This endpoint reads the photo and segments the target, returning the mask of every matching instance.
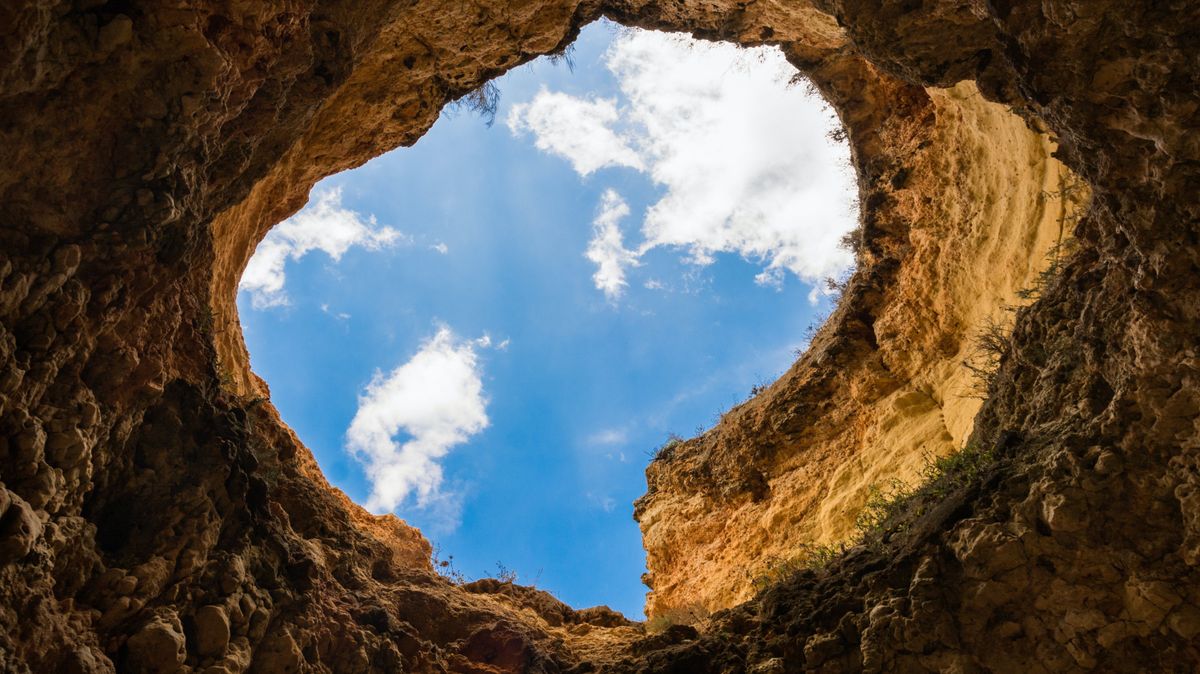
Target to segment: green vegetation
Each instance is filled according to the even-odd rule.
[[[986,399],[991,385],[999,371],[1002,358],[1010,348],[1013,317],[1019,306],[1006,306],[1002,318],[988,317],[974,337],[971,355],[961,363],[972,374],[972,383],[964,397]],[[1061,275],[1065,267],[1065,261],[1073,251],[1073,239],[1061,240],[1048,250],[1046,267],[1038,273],[1032,286],[1016,291],[1016,295],[1025,302],[1035,302]]]
[[[1031,302],[1037,300],[1044,292],[1062,273],[1066,260],[1074,250],[1074,239],[1067,239],[1059,241],[1048,250],[1047,257],[1048,264],[1045,269],[1039,272],[1031,287],[1020,289],[1016,293],[1020,299]]]
[[[454,555],[448,555],[444,558],[440,557],[442,552],[440,546],[435,546],[432,552],[431,559],[434,570],[444,578],[456,585],[462,585],[470,581],[468,578],[454,566]]]
[[[972,380],[969,389],[963,397],[971,397],[983,400],[987,398],[991,385],[999,371],[1002,359],[1009,349],[1012,329],[1008,320],[988,317],[974,338],[970,357],[962,361],[962,366],[970,372]]]
[[[456,585],[463,585],[473,581],[456,567],[453,554],[442,557],[441,546],[435,546],[431,554],[431,560],[434,570],[445,579]],[[518,581],[518,575],[516,571],[509,568],[498,560],[495,565],[497,570],[494,576],[483,576],[493,578],[503,583],[514,584]],[[533,587],[539,578],[535,578]]]
[[[495,122],[501,96],[499,88],[494,82],[489,81],[452,102],[449,107],[455,110],[464,109],[478,114],[484,119],[486,126],[491,127]]]
[[[693,626],[707,619],[712,613],[701,604],[694,603],[677,608],[668,609],[650,618],[645,624],[648,632],[653,634],[660,633],[675,625],[684,625]]]
[[[570,72],[574,73],[575,67],[574,55],[575,51],[575,44],[571,43],[558,51],[550,53],[546,55],[548,60],[551,64],[556,66],[561,64],[565,64]]]
[[[894,535],[906,531],[911,523],[956,491],[978,484],[997,459],[992,451],[969,445],[960,451],[941,457],[926,455],[915,486],[895,478],[884,487],[872,487],[863,508],[854,519],[855,533],[849,540],[829,545],[804,545],[794,557],[778,560],[770,565],[765,573],[753,579],[753,585],[759,591],[804,571],[821,572],[854,547],[863,546],[879,549]]]
[[[854,253],[857,260],[862,251],[864,243],[863,238],[863,231],[861,225],[841,236],[839,246]]]
[[[673,450],[685,441],[682,437],[674,433],[670,433],[666,441],[651,453],[653,460],[668,460],[672,457]]]
[[[518,578],[517,572],[508,568],[502,562],[498,561],[496,563],[497,571],[495,579],[504,583],[515,584]]]

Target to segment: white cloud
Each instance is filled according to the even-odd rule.
[[[627,283],[625,279],[625,267],[638,265],[638,254],[625,248],[619,222],[631,212],[624,200],[614,190],[610,189],[604,192],[598,214],[593,222],[594,233],[584,256],[598,266],[593,278],[596,288],[602,290],[608,299],[614,301],[621,296]]]
[[[614,164],[642,170],[665,189],[662,198],[646,210],[636,256],[609,268],[622,274],[597,274],[596,285],[610,297],[624,285],[623,270],[637,257],[661,245],[683,249],[691,263],[708,265],[717,253],[735,253],[764,264],[756,279],[760,284],[778,287],[787,272],[811,284],[841,273],[853,263],[852,255],[838,245],[843,234],[856,226],[848,148],[828,139],[838,123],[825,102],[790,83],[796,72],[777,48],[742,49],[728,44],[697,41],[683,35],[631,29],[617,38],[606,55],[607,68],[616,76],[621,93],[620,106],[608,99],[581,99],[566,94],[542,91],[529,104],[514,106],[508,122],[512,129],[533,131],[539,148],[567,158],[582,176]]]
[[[514,105],[505,121],[514,135],[532,132],[535,137],[535,145],[540,149],[567,159],[578,173],[585,176],[606,166],[625,166],[637,169],[644,168],[640,157],[626,141],[609,127],[619,118],[615,100],[599,98],[584,99],[557,92],[550,92],[543,88],[530,103]]]
[[[352,317],[349,313],[343,312],[334,312],[327,303],[323,303],[319,306],[322,312],[343,321],[347,320]]]
[[[378,371],[359,398],[358,410],[346,434],[348,448],[364,465],[373,489],[366,506],[377,512],[392,511],[414,495],[417,507],[425,508],[448,499],[440,490],[443,478],[440,460],[455,446],[461,444],[489,425],[476,347],[486,348],[490,339],[462,340],[444,325],[419,350],[410,360],[386,375]]]
[[[253,307],[257,309],[286,305],[289,301],[284,289],[286,279],[285,267],[288,260],[298,260],[314,250],[322,251],[336,261],[354,245],[371,250],[378,250],[408,240],[400,232],[389,227],[379,227],[373,215],[364,219],[360,213],[341,207],[341,190],[337,188],[316,193],[314,200],[300,212],[273,228],[259,245],[247,265],[239,284],[239,289],[250,293]]]
[[[622,445],[628,442],[628,434],[625,429],[617,428],[612,428],[599,431],[589,436],[586,440],[587,444],[592,445]]]
[[[430,246],[431,249],[443,255],[447,254],[449,251],[448,245],[443,242],[437,242],[439,243]]]

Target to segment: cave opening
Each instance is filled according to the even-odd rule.
[[[0,616],[0,669],[18,671],[334,671],[577,672],[1195,670],[1200,622],[1200,464],[1196,454],[1197,376],[1196,173],[1197,14],[1152,3],[1080,2],[930,3],[554,0],[537,2],[57,3],[19,0],[0,9],[0,102],[8,161],[0,182],[6,213],[0,257]],[[425,538],[393,515],[373,515],[333,487],[251,372],[236,305],[238,279],[269,230],[302,210],[315,183],[424,136],[449,101],[540,55],[556,53],[600,17],[749,46],[773,43],[816,85],[846,126],[863,207],[855,272],[812,343],[782,376],[697,437],[669,444],[646,468],[646,489],[633,508],[645,549],[650,617],[693,606],[729,608],[699,627],[655,630],[600,609],[573,610],[542,591],[492,580],[457,585],[436,574]],[[377,367],[381,388],[428,344],[447,357],[474,350],[489,424],[469,441],[501,429],[498,363],[531,342],[490,325],[439,325],[417,316],[424,332],[404,335],[338,395],[334,376],[314,377],[320,403],[349,399],[333,446],[340,449]],[[605,187],[619,193],[632,212],[616,225],[626,245],[595,248],[615,254],[628,304],[645,292],[654,251],[638,257],[646,212],[628,185],[608,182],[626,165],[563,181],[593,189],[551,232],[577,231],[574,246],[554,250],[579,265],[553,281],[596,297],[597,316],[614,316],[588,253]],[[966,466],[969,479],[912,502],[892,528],[813,569],[804,547],[847,540],[873,485],[919,477],[923,457],[982,456],[997,461]],[[391,266],[421,273],[415,249],[450,260],[468,242],[419,241],[410,224],[356,203],[350,188],[316,194],[312,203],[364,227],[377,251],[352,246],[326,270],[346,274],[400,248],[414,253]],[[466,441],[442,457],[467,457],[489,486],[512,467]],[[585,378],[574,377],[566,394],[537,384],[523,387],[587,413]],[[284,251],[287,293],[300,314],[305,262]],[[560,330],[585,328],[565,302],[540,303]],[[968,362],[980,331],[995,322],[990,362]],[[675,357],[697,359],[684,322],[673,321]],[[363,433],[401,446],[414,440],[381,422]],[[524,474],[523,492],[562,480],[546,470]],[[752,582],[772,559],[803,572]],[[395,276],[359,294],[404,298]],[[542,416],[530,436],[565,455]],[[530,519],[508,515],[491,529],[515,537]],[[522,315],[481,302],[467,316]],[[274,337],[280,344],[318,341],[296,329]],[[512,233],[527,219],[507,217],[487,231]],[[506,138],[508,114],[497,107],[497,136]],[[463,425],[434,426],[442,443]],[[474,98],[486,111],[495,100],[487,88]],[[1058,255],[1073,229],[1077,254]],[[575,488],[556,504],[584,503]]]
[[[747,49],[670,34],[627,29],[602,21],[587,27],[568,51],[512,71],[448,109],[420,142],[324,180],[313,189],[307,207],[266,234],[241,278],[238,308],[254,371],[269,383],[272,403],[314,453],[329,481],[374,512],[395,512],[433,540],[440,572],[457,579],[494,575],[541,587],[573,605],[607,604],[633,617],[643,610],[645,559],[631,504],[645,489],[643,470],[657,450],[706,431],[729,409],[762,391],[791,365],[833,306],[852,269],[857,190],[844,130],[835,115],[776,48]]]

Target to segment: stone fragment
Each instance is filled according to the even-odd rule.
[[[232,640],[224,656],[214,664],[203,670],[204,674],[240,674],[247,671],[251,665],[252,652],[250,644],[245,637],[237,637]]]
[[[115,671],[113,664],[105,655],[89,647],[82,646],[72,650],[66,657],[61,666],[63,674],[107,674]]]
[[[185,637],[178,617],[173,613],[158,615],[146,624],[126,642],[126,665],[129,671],[141,674],[151,674],[176,672],[185,661]]]
[[[1123,462],[1119,454],[1109,449],[1106,449],[1101,451],[1096,461],[1095,468],[1095,472],[1105,475],[1116,475],[1122,470]]]
[[[11,502],[0,518],[0,564],[6,564],[20,560],[30,553],[43,530],[43,526],[30,504],[15,495],[10,495]]]
[[[1167,620],[1167,624],[1170,629],[1181,637],[1194,643],[1200,635],[1200,608],[1189,604],[1180,607],[1170,614]]]
[[[777,657],[768,659],[753,665],[748,671],[752,674],[782,674],[786,671],[783,659]]]
[[[230,622],[225,610],[222,606],[209,604],[198,609],[194,617],[195,627],[196,650],[200,655],[208,657],[218,656],[223,653],[230,639]]]
[[[304,662],[302,651],[288,630],[284,629],[277,631],[266,637],[254,652],[250,670],[256,674],[291,674],[298,671]]]
[[[1161,581],[1143,580],[1132,578],[1126,583],[1124,596],[1126,609],[1132,619],[1147,624],[1151,627],[1157,627],[1171,610],[1182,602],[1175,589],[1167,583]]]
[[[100,28],[97,43],[98,51],[109,52],[130,42],[133,36],[133,24],[131,19],[124,15],[118,15]]]
[[[86,452],[85,440],[78,429],[70,429],[62,432],[49,434],[46,439],[45,446],[45,451],[50,461],[58,467],[68,467],[73,466],[81,460]]]
[[[1086,505],[1080,495],[1076,494],[1071,496],[1059,493],[1053,493],[1045,496],[1042,505],[1042,517],[1053,531],[1067,533],[1079,531],[1085,527],[1087,519],[1086,510]]]
[[[139,583],[137,576],[131,574],[124,576],[116,582],[113,589],[119,595],[124,596],[132,594],[136,589]]]
[[[41,425],[33,420],[29,420],[27,425],[20,430],[15,437],[14,445],[17,451],[17,457],[23,462],[36,462],[42,459],[46,439],[46,435]]]

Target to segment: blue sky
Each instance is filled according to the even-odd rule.
[[[492,127],[470,111],[448,111],[415,147],[392,152],[317,184],[306,210],[272,230],[247,269],[238,302],[253,369],[269,383],[274,404],[315,455],[330,481],[377,513],[390,510],[419,527],[468,578],[495,574],[497,562],[576,607],[607,604],[633,617],[642,616],[644,556],[631,502],[644,492],[644,467],[670,432],[690,437],[788,367],[810,323],[828,307],[819,280],[845,271],[851,260],[835,243],[854,223],[848,152],[827,138],[833,116],[801,86],[786,86],[792,72],[775,52],[743,52],[599,23],[584,29],[573,55],[574,69],[540,60],[498,79],[502,103]]]

